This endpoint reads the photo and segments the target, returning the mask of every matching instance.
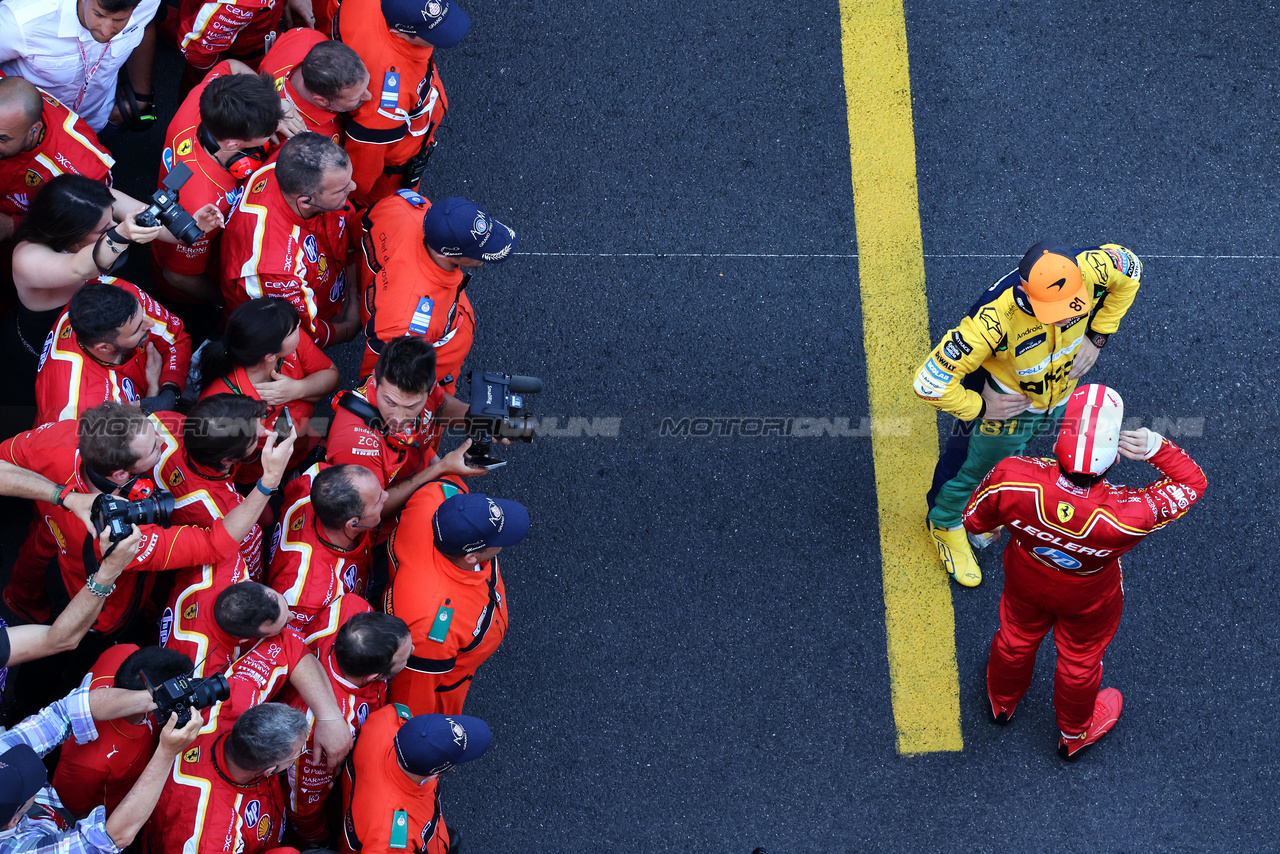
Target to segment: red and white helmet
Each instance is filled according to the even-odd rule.
[[[1115,462],[1118,453],[1119,435],[1123,421],[1123,401],[1115,390],[1099,383],[1078,387],[1068,399],[1055,451],[1058,461],[1065,471],[1078,474],[1101,475]]]

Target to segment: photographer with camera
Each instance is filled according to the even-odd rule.
[[[341,392],[334,400],[334,416],[327,439],[327,459],[329,463],[361,465],[374,473],[388,496],[381,513],[384,522],[395,519],[416,490],[432,480],[449,475],[464,477],[484,475],[485,469],[466,465],[462,458],[470,443],[434,463],[444,425],[463,422],[469,406],[446,392],[436,381],[436,352],[429,342],[420,337],[402,336],[388,341],[377,358],[372,375],[359,389]]]
[[[410,631],[401,619],[374,611],[365,600],[355,595],[345,595],[334,601],[327,615],[341,628],[334,631],[326,625],[320,634],[308,637],[308,644],[315,652],[328,677],[346,724],[354,738],[369,715],[385,705],[387,682],[403,670],[413,649]],[[289,770],[289,793],[288,812],[295,831],[312,847],[324,847],[329,835],[327,803],[336,773],[326,769],[309,742],[309,748]],[[308,706],[290,687],[280,694],[280,701],[305,712]]]
[[[166,785],[146,830],[146,848],[154,854],[233,852],[237,854],[261,854],[278,846],[285,820],[285,799],[279,775],[306,749],[307,718],[302,712],[279,703],[266,703],[247,710],[228,731],[202,734],[173,768],[170,783]]]
[[[436,481],[415,493],[406,506],[400,524],[389,542],[391,581],[384,600],[385,612],[404,619],[412,631],[415,652],[406,668],[390,685],[389,700],[409,707],[416,714],[435,713],[460,714],[475,671],[500,646],[508,626],[505,591],[496,556],[505,548],[519,543],[527,535],[530,523],[527,509],[519,503],[466,492],[461,478]]]
[[[188,526],[168,527],[173,495],[159,491],[150,476],[164,449],[154,421],[132,405],[108,402],[83,412],[78,422],[57,422],[18,436],[0,446],[0,459],[42,474],[65,489],[94,495],[92,517],[98,530],[110,528],[113,540],[125,539],[133,523],[142,527],[142,545],[94,624],[94,630],[77,651],[86,666],[103,648],[142,629],[136,618],[154,586],[153,572],[212,563],[235,551],[265,508],[268,498],[279,485],[293,445],[294,435],[277,444],[275,434],[269,435],[262,455],[264,474],[242,504],[207,529]],[[85,578],[112,552],[77,534],[81,523],[67,506],[51,506],[45,511],[58,548],[59,567],[69,592],[77,591]]]
[[[256,75],[240,64],[246,73],[237,73],[229,62],[217,64],[197,87],[187,95],[168,126],[157,186],[163,187],[171,172],[185,166],[193,174],[180,190],[181,207],[190,212],[209,204],[216,205],[219,223],[191,245],[156,244],[152,249],[153,278],[162,296],[182,303],[215,304],[219,302],[217,247],[220,231],[241,193],[243,183],[266,159],[266,147],[283,117],[281,102],[270,79]]]
[[[437,378],[446,392],[453,393],[474,337],[475,317],[466,288],[474,271],[487,263],[500,263],[508,258],[519,240],[515,231],[491,218],[483,208],[460,198],[446,198],[434,204],[408,190],[382,199],[364,214],[364,263],[361,267],[362,318],[368,343],[359,374],[366,377],[373,369],[380,350],[393,339],[407,334],[422,337],[437,350]]]
[[[65,830],[59,813],[63,808],[56,791],[47,784],[47,773],[40,759],[71,736],[81,745],[99,737],[95,723],[149,712],[156,706],[147,691],[131,691],[113,687],[90,690],[84,684],[66,696],[0,735],[0,821],[8,822],[0,832],[0,853],[54,851],[70,854],[116,854],[131,843],[157,803],[175,759],[195,740],[203,719],[196,712],[186,727],[178,728],[175,715],[166,722],[153,755],[126,796],[109,817],[97,806],[86,817]]]
[[[108,817],[114,812],[143,771],[158,743],[160,728],[153,719],[167,720],[168,714],[158,711],[150,714],[139,713],[105,722],[99,729],[99,738],[85,744],[64,743],[53,777],[53,784],[64,806],[75,816],[84,816],[100,805],[104,806]],[[90,691],[113,687],[134,691],[146,690],[148,681],[157,686],[174,677],[190,675],[193,666],[190,659],[179,653],[153,646],[139,648],[133,644],[117,644],[103,653],[94,664],[88,675]]]
[[[287,682],[314,712],[317,724],[315,737],[331,770],[350,750],[351,740],[326,675],[298,632],[286,627],[293,615],[281,594],[262,584],[245,581],[222,588],[210,587],[188,588],[178,599],[171,630],[162,626],[162,644],[190,656],[196,663],[195,677],[202,678],[221,673],[229,684],[229,698],[212,712],[205,730],[225,729],[247,709],[270,700]]]
[[[183,390],[191,360],[191,340],[180,319],[134,285],[119,279],[105,279],[87,284],[77,291],[54,327],[36,378],[37,424],[77,418],[84,410],[110,400],[137,402],[147,412],[171,410]]]
[[[262,297],[284,297],[294,305],[302,319],[303,330],[319,348],[325,348],[353,339],[360,330],[359,293],[347,285],[355,280],[360,232],[357,214],[347,201],[353,186],[350,161],[345,151],[330,139],[304,131],[284,142],[274,161],[256,173],[224,231],[221,247],[221,291],[225,318],[245,301]]]

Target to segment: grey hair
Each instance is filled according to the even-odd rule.
[[[264,703],[249,708],[234,723],[225,747],[227,758],[237,766],[247,771],[260,772],[290,759],[296,750],[298,739],[307,733],[307,718],[301,711],[280,703]]]
[[[287,195],[308,195],[318,193],[326,172],[345,168],[350,162],[349,157],[343,148],[327,137],[312,132],[304,131],[287,140],[281,147],[276,161],[275,176],[280,190]]]

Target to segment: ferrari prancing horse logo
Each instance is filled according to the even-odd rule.
[[[1061,523],[1066,523],[1071,519],[1074,513],[1074,509],[1073,506],[1066,502],[1059,502],[1057,506],[1057,516]]]

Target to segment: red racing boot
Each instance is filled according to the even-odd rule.
[[[1060,757],[1068,761],[1075,761],[1083,750],[1098,741],[1114,727],[1122,711],[1123,700],[1120,692],[1113,688],[1106,688],[1099,691],[1095,703],[1093,716],[1085,732],[1075,736],[1061,735],[1058,750]]]

